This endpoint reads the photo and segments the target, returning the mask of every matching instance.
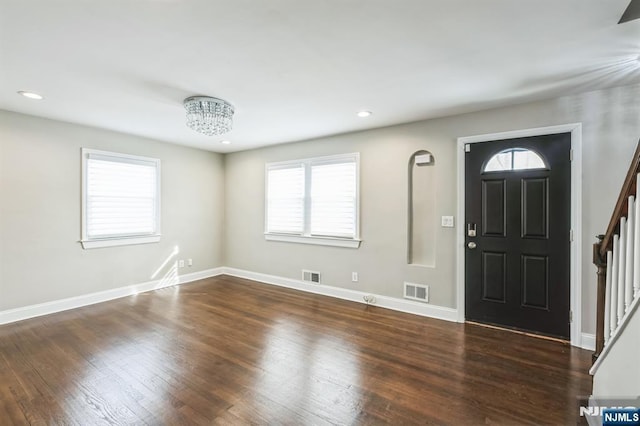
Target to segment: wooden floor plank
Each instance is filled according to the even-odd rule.
[[[108,424],[221,424],[364,424],[574,424],[578,421],[577,397],[591,393],[590,353],[559,342],[468,324],[451,323],[262,284],[227,276],[222,276],[179,287],[169,288],[0,327],[0,424]]]

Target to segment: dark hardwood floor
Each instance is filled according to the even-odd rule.
[[[0,425],[113,424],[183,425],[194,424],[289,424],[293,425],[354,424],[577,424],[577,396],[591,394],[590,353],[561,343],[473,325],[451,323],[222,276],[0,327]]]

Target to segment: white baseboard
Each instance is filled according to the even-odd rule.
[[[372,305],[411,314],[454,322],[459,322],[458,313],[456,309],[374,294],[365,292],[318,284],[310,284],[304,281],[248,271],[229,267],[220,267],[177,276],[170,279],[156,280],[74,297],[13,309],[0,311],[0,325],[90,305],[149,291],[187,283],[224,274],[256,281],[264,283],[342,299],[365,304],[364,296],[374,295],[376,302]],[[595,350],[595,335],[582,332],[580,348],[591,350]]]
[[[103,302],[144,292],[182,284],[222,274],[224,268],[220,267],[187,274],[174,276],[169,279],[156,280],[98,292],[19,308],[2,311],[0,311],[0,325],[67,310]]]
[[[581,342],[580,347],[587,350],[595,351],[595,334],[583,333],[581,335]]]
[[[264,283],[328,296],[365,304],[363,297],[371,293],[318,284],[312,284],[299,280],[259,273],[228,267],[223,267],[223,274],[252,280]],[[454,322],[460,322],[456,309],[396,298],[374,294],[376,301],[375,306],[381,307],[412,314],[449,321]],[[587,350],[595,351],[595,335],[587,333],[581,333],[580,347]]]
[[[312,284],[299,280],[270,275],[232,268],[224,267],[222,272],[227,275],[248,279],[264,283],[342,299],[365,304],[363,296],[373,295],[377,301],[371,305],[403,312],[433,318],[449,321],[457,322],[458,318],[456,309],[385,296],[378,295],[364,292],[319,284]]]

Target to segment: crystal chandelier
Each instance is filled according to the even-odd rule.
[[[232,119],[234,112],[233,106],[224,100],[216,98],[203,96],[193,96],[184,100],[184,106],[186,110],[187,124],[191,129],[209,136],[224,134],[230,131],[232,127]]]

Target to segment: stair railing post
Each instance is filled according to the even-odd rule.
[[[604,322],[605,306],[606,284],[606,279],[607,265],[606,258],[601,257],[601,246],[605,236],[603,235],[599,235],[595,237],[599,240],[593,245],[593,262],[597,268],[597,306],[596,329],[596,346],[595,351],[592,357],[594,362],[598,358],[604,347]]]

